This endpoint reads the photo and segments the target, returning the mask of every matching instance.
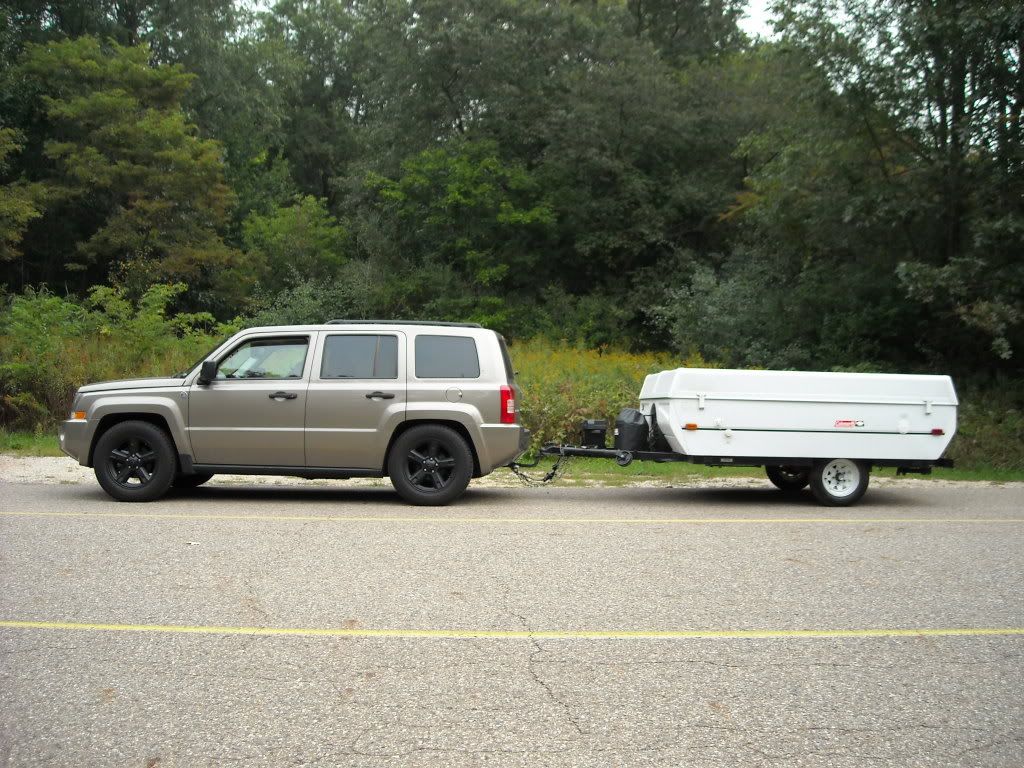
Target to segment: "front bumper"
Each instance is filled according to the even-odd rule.
[[[88,463],[88,434],[89,422],[85,420],[68,420],[61,423],[58,430],[59,446],[64,453],[75,459],[85,467]]]

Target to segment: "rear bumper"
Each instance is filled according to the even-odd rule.
[[[517,458],[529,449],[531,441],[531,434],[529,430],[525,428],[521,428],[520,433],[520,439],[518,449],[518,454],[513,458]]]
[[[530,440],[530,432],[518,424],[490,424],[480,426],[483,450],[478,451],[481,475],[488,474],[498,467],[506,466],[528,448]]]
[[[64,453],[78,461],[80,465],[88,466],[88,452],[89,422],[85,420],[68,420],[61,423],[58,430],[59,447]]]

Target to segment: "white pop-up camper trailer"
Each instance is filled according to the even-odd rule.
[[[705,369],[680,368],[647,376],[640,394],[640,413],[631,424],[620,417],[614,450],[550,448],[547,453],[567,455],[608,455],[625,464],[632,460],[685,461],[716,466],[765,466],[772,482],[782,490],[800,490],[810,484],[815,497],[827,505],[849,505],[864,495],[871,466],[893,466],[903,472],[928,472],[932,466],[952,464],[941,458],[956,430],[957,396],[949,376]]]

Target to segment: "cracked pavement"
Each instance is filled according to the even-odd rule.
[[[0,483],[0,620],[247,627],[572,631],[1024,627],[1024,486],[919,483],[875,488],[852,510],[828,510],[751,483],[737,488],[473,488],[456,506],[426,510],[402,506],[390,490],[296,484],[288,486],[211,487],[148,505],[117,505],[92,484]],[[1019,766],[1024,764],[1024,636],[638,639],[328,637],[0,628],[0,765],[5,766],[568,766]],[[762,519],[759,523],[660,524],[658,518]],[[577,523],[572,520],[633,517],[651,521],[636,525]],[[781,522],[822,517],[864,519],[856,524]],[[274,520],[191,518],[187,515],[274,515]],[[558,518],[558,522],[496,524],[502,518]],[[360,522],[307,519],[317,515],[374,518]],[[43,512],[80,512],[75,518],[35,516]],[[434,522],[387,521],[420,516]]]

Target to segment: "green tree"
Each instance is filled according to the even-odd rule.
[[[192,287],[191,301],[213,307],[234,305],[242,298],[248,279],[237,252],[226,245],[220,237],[233,196],[224,181],[220,149],[216,142],[199,139],[181,111],[181,98],[193,78],[176,66],[149,66],[147,47],[102,46],[93,38],[84,37],[73,41],[28,46],[16,73],[41,97],[35,145],[22,154],[34,151],[37,162],[22,164],[22,179],[44,185],[50,202],[43,217],[31,224],[24,239],[25,255],[35,257],[33,279],[57,277],[54,263],[84,274],[84,281],[107,276],[139,293],[152,281],[171,279],[187,280]]]
[[[393,234],[393,248],[385,255],[394,270],[395,308],[427,312],[430,316],[485,321],[504,327],[510,322],[509,306],[529,298],[520,293],[537,284],[537,272],[543,270],[543,247],[555,219],[551,208],[532,176],[521,165],[503,162],[494,143],[482,142],[453,142],[444,148],[424,151],[405,162],[397,180],[370,174],[367,183],[377,194],[376,208],[380,227]]]
[[[995,357],[1006,359],[1024,342],[1024,264],[1019,257],[1024,230],[1024,48],[1024,16],[1019,3],[1003,0],[981,3],[958,0],[819,0],[782,3],[784,42],[800,51],[842,95],[850,136],[859,136],[869,147],[863,167],[883,179],[892,247],[901,263],[896,272],[908,297],[926,306],[948,350],[951,337],[961,340],[965,351],[978,346],[971,338],[979,333],[988,338]],[[993,358],[967,353],[964,358],[978,365],[993,365]]]
[[[319,281],[336,277],[339,269],[345,263],[346,231],[328,211],[324,201],[311,196],[297,198],[292,205],[279,208],[269,215],[253,214],[243,224],[244,246],[253,268],[260,275],[263,287],[272,292],[299,281]]]
[[[0,184],[0,262],[11,261],[20,257],[18,245],[28,224],[41,215],[42,191],[40,185],[17,181]],[[8,157],[21,149],[17,133],[11,129],[0,129],[0,181],[4,181],[5,173],[9,166]]]

